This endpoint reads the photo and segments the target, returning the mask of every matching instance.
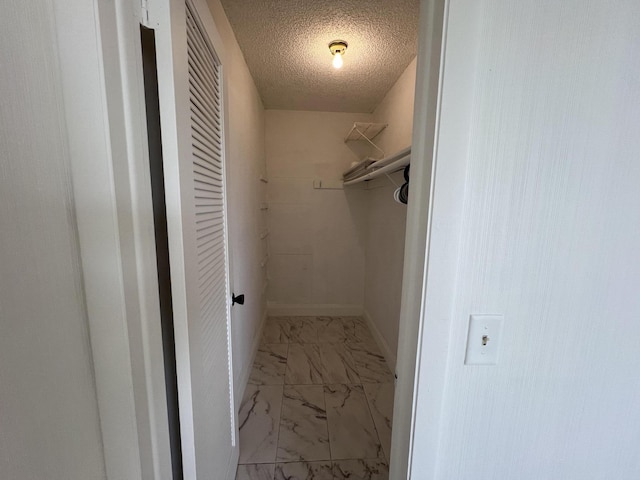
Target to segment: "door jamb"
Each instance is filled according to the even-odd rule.
[[[396,369],[398,375],[395,392],[390,467],[390,478],[411,479],[414,436],[416,432],[415,412],[416,406],[417,378],[422,347],[419,340],[427,322],[425,315],[424,294],[429,258],[428,254],[433,202],[432,194],[434,186],[441,86],[445,42],[444,38],[449,0],[422,0],[420,6],[418,51],[412,139],[411,196],[408,204],[401,308],[399,328],[398,353]]]
[[[415,205],[409,204],[405,265],[415,262],[419,267],[405,271],[402,310],[400,351],[403,357],[405,371],[413,372],[411,388],[406,384],[396,391],[396,408],[401,410],[402,432],[396,432],[396,417],[394,421],[392,452],[400,462],[407,461],[407,471],[397,471],[392,459],[391,478],[406,479],[413,477],[428,480],[437,478],[440,442],[443,430],[442,413],[445,406],[446,377],[452,320],[451,315],[455,295],[464,203],[466,173],[479,41],[472,41],[480,36],[482,3],[447,0],[422,0],[421,8],[420,52],[418,62],[423,61],[424,65],[418,74],[413,136],[415,151],[428,167],[428,171],[415,172],[412,164],[412,181],[420,174],[411,192]],[[409,439],[406,449],[395,436],[404,433]],[[429,80],[429,71],[438,73]],[[416,350],[411,358],[410,344]],[[434,23],[439,22],[441,30]]]
[[[171,480],[171,472],[159,310],[159,304],[153,230],[139,31],[140,4],[135,0],[117,0],[113,2],[70,0],[66,2],[52,2],[55,14],[65,115],[69,133],[69,150],[86,304],[107,478],[150,479]]]

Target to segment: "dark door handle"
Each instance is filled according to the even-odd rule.
[[[244,303],[244,294],[237,295],[237,297],[233,292],[232,295],[232,306],[236,304],[243,305]]]

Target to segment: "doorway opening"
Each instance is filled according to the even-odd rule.
[[[174,480],[183,480],[183,472],[177,382],[175,340],[171,283],[164,174],[157,71],[155,35],[154,30],[141,26],[140,31],[144,85],[150,174],[154,224],[156,259],[160,307],[165,381],[172,471]]]
[[[407,188],[412,173],[409,169],[415,91],[418,2],[399,2],[391,7],[372,2],[358,5],[356,13],[331,1],[325,8],[338,14],[327,17],[310,2],[300,2],[288,9],[261,12],[259,6],[231,0],[221,1],[263,102],[266,147],[263,178],[265,223],[259,225],[267,318],[239,413],[240,439],[239,480],[259,472],[266,477],[304,478],[299,470],[318,468],[327,478],[358,477],[363,469],[384,479],[390,473],[395,376],[398,372],[398,383],[412,381],[412,374],[398,368],[400,325],[407,205],[396,195]],[[410,12],[396,28],[406,36],[397,48],[391,47],[399,35],[385,37],[395,17],[388,8]],[[338,38],[348,45],[341,70],[332,67],[330,45]],[[280,59],[278,45],[270,46],[267,39],[276,38],[281,46],[289,36],[301,40]],[[385,71],[387,50],[402,58],[394,72]],[[301,422],[309,408],[322,412],[312,425]],[[365,91],[380,81],[378,94],[362,102]],[[357,425],[342,420],[351,414]],[[301,32],[288,26],[306,26]],[[337,398],[348,397],[347,406]],[[262,68],[268,58],[271,69]],[[381,84],[387,72],[389,81]]]

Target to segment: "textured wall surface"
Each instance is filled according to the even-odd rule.
[[[53,480],[102,479],[106,477],[84,298],[71,181],[67,138],[68,132],[64,116],[54,16],[51,2],[34,3],[15,1],[4,4],[0,22],[2,35],[0,89],[1,94],[0,127],[0,479],[47,479]]]
[[[223,4],[237,37],[266,108],[279,109],[351,112],[372,112],[415,56],[419,4],[418,0],[400,0],[391,2],[383,0],[329,0],[320,2],[312,0],[280,1],[223,0]],[[328,48],[330,42],[338,39],[347,41],[348,45],[343,68],[337,71],[331,66],[332,56]]]
[[[394,201],[393,194],[396,186],[385,177],[369,182],[367,194],[367,231],[365,247],[365,310],[386,342],[391,362],[395,363],[398,336],[404,255],[404,249],[407,207]],[[388,123],[388,127],[374,140],[388,155],[411,145],[416,66],[415,59],[409,65],[393,87],[373,113],[374,122]],[[401,171],[391,176],[398,185],[405,182]]]
[[[616,9],[604,0],[517,2],[483,0],[477,28],[469,28],[446,41],[460,46],[445,57],[443,113],[451,110],[460,98],[447,74],[459,70],[456,65],[472,61],[468,52],[478,46],[471,109],[460,114],[472,118],[466,167],[454,174],[464,189],[461,238],[450,241],[460,245],[451,317],[431,319],[432,324],[451,321],[439,447],[437,479],[519,479],[523,480],[640,479],[639,433],[640,363],[640,295],[640,188],[640,135],[640,56],[640,4],[631,0],[616,1]],[[469,314],[501,313],[505,316],[499,364],[494,366],[464,366],[464,357]],[[416,425],[426,425],[419,411],[435,392],[429,390],[429,380],[439,373],[421,372]],[[452,25],[471,2],[455,1],[449,19]],[[450,163],[441,157],[436,170],[436,186]],[[417,475],[425,446],[418,440],[415,444]],[[434,341],[427,328],[423,340],[423,357]],[[442,129],[440,148],[445,148],[448,134]],[[436,187],[435,205],[442,203]],[[431,251],[430,256],[441,257],[443,252]]]
[[[375,139],[376,144],[385,151],[385,155],[390,155],[410,145],[412,140],[413,115],[416,77],[416,59],[413,59],[393,86],[386,94],[373,113],[373,122],[385,123],[389,124]]]
[[[268,187],[270,244],[269,277],[269,301],[276,304],[295,305],[305,304],[362,305],[364,285],[364,241],[366,218],[366,192],[361,189],[345,189],[329,190],[312,188],[314,179],[341,180],[343,171],[357,158],[343,140],[354,122],[371,120],[369,114],[359,114],[267,110],[266,115],[266,146],[269,181]]]
[[[242,377],[250,367],[253,353],[252,347],[266,308],[266,295],[262,295],[265,276],[260,264],[267,251],[259,236],[266,227],[266,219],[260,208],[266,197],[266,190],[260,178],[266,171],[264,144],[264,109],[252,78],[219,0],[208,0],[208,4],[224,45],[227,62],[224,66],[228,81],[227,85],[229,121],[229,140],[227,165],[228,209],[231,267],[231,284],[236,293],[245,293],[245,304],[232,310],[233,357],[236,397],[236,402],[240,402],[243,385]]]

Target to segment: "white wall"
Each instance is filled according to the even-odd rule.
[[[56,28],[52,3],[10,2],[3,9],[0,30],[2,34],[0,89],[2,101],[0,118],[0,338],[0,477],[10,480],[43,478],[65,480],[105,478],[105,468],[83,290],[70,171],[69,151],[57,50]]]
[[[223,67],[226,73],[227,83],[229,122],[227,127],[230,141],[227,160],[229,237],[231,260],[231,285],[236,294],[245,293],[245,304],[233,306],[232,313],[233,357],[236,394],[236,402],[241,400],[241,392],[246,382],[251,365],[254,345],[266,309],[266,295],[263,296],[263,287],[266,277],[260,264],[266,252],[266,244],[260,240],[260,234],[266,227],[266,219],[260,208],[266,197],[266,189],[259,179],[266,172],[264,145],[264,111],[261,100],[230,25],[219,0],[208,0],[208,4],[224,45],[226,63]]]
[[[414,98],[416,77],[416,58],[407,67],[373,112],[373,122],[385,123],[389,125],[375,138],[375,143],[384,150],[387,156],[412,144],[412,137]]]
[[[447,207],[434,213],[433,223],[446,225],[446,216],[462,211],[461,234],[439,239],[446,230],[433,229],[432,238],[449,242],[432,242],[430,258],[448,257],[447,244],[457,252],[457,275],[451,283],[445,276],[427,277],[427,288],[445,281],[454,301],[449,306],[450,317],[430,316],[428,303],[423,331],[413,464],[415,478],[462,479],[640,479],[638,448],[640,381],[638,373],[640,326],[640,249],[640,165],[638,161],[640,113],[639,71],[640,5],[634,0],[617,1],[614,9],[606,0],[515,3],[506,0],[482,1],[471,24],[458,28],[473,2],[451,1],[444,75],[440,143],[435,179],[434,205]],[[493,366],[465,366],[463,362],[469,314],[500,313],[505,317],[499,365]],[[446,358],[444,389],[429,388],[431,378],[441,375],[426,351],[433,350],[433,330],[444,323],[450,327],[448,348],[436,347]],[[423,463],[428,431],[439,431],[436,472]],[[468,154],[463,162],[446,155],[461,138],[454,133],[467,120]],[[455,106],[467,95],[457,73],[476,61],[468,83],[472,90],[468,109],[461,111]],[[445,395],[439,419],[422,413],[437,395]],[[462,189],[463,194],[452,200],[441,189]]]
[[[272,306],[292,305],[315,306],[321,305],[362,306],[364,298],[364,250],[366,223],[366,192],[361,189],[313,189],[314,178],[339,184],[343,173],[357,157],[349,146],[344,143],[344,138],[355,121],[370,121],[371,114],[267,110],[266,115],[266,147],[269,182],[268,186],[269,216],[269,246],[271,254],[268,265],[269,279],[269,301]]]
[[[397,187],[385,177],[368,182],[367,202],[368,216],[365,249],[365,298],[364,307],[367,314],[380,333],[385,343],[388,360],[395,366],[397,350],[402,284],[405,234],[407,207],[393,200],[393,192]],[[373,114],[373,121],[379,123],[389,124],[375,139],[375,143],[389,155],[411,145],[416,68],[415,58],[405,70],[375,110]],[[397,185],[401,185],[404,181],[402,171],[391,175]]]

